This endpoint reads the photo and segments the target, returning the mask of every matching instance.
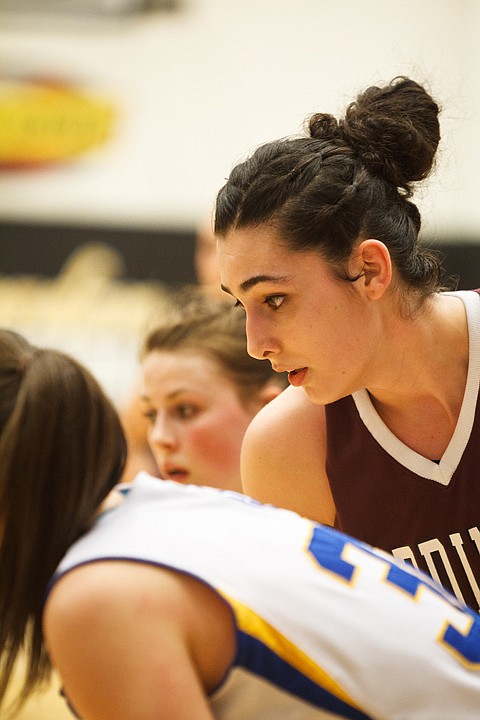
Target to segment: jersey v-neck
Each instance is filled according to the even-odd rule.
[[[461,408],[454,433],[440,461],[436,462],[424,457],[407,446],[392,433],[380,417],[373,405],[367,390],[363,389],[354,393],[352,396],[361,419],[368,430],[375,439],[395,460],[415,474],[447,486],[459,464],[470,437],[473,426],[480,381],[480,295],[473,291],[458,291],[447,294],[459,297],[465,305],[469,338],[469,360],[466,386]]]

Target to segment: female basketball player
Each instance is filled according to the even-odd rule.
[[[61,675],[69,702],[83,720],[212,720],[216,718],[246,718],[253,720],[336,718],[475,719],[480,705],[480,617],[428,578],[400,561],[296,514],[258,503],[241,494],[140,475],[132,484],[116,486],[125,461],[125,442],[117,412],[87,370],[61,352],[34,347],[12,331],[0,331],[0,476],[1,518],[0,561],[0,699],[3,695],[18,651],[24,646],[30,663],[24,693],[25,697],[46,675],[52,661]]]
[[[242,454],[242,479],[245,491],[256,498],[298,511],[390,552],[427,571],[477,610],[480,605],[480,537],[478,508],[480,501],[480,296],[475,292],[440,292],[441,267],[435,255],[419,243],[420,213],[411,198],[415,182],[426,178],[433,165],[439,139],[438,106],[422,85],[402,76],[383,87],[371,87],[357,97],[340,120],[320,112],[310,119],[307,135],[266,144],[234,169],[217,198],[215,225],[218,238],[218,257],[223,284],[245,309],[249,352],[255,357],[269,360],[276,370],[289,373],[291,387],[258,414],[246,434]]]
[[[270,366],[249,356],[246,350],[244,315],[225,302],[196,293],[181,292],[170,314],[150,331],[142,347],[142,382],[141,399],[149,427],[146,434],[161,477],[191,484],[205,485],[241,491],[240,472],[240,448],[247,426],[261,407],[279,394],[286,384],[286,377],[276,374]]]

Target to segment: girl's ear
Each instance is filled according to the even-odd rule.
[[[391,284],[392,276],[392,263],[389,251],[383,242],[375,239],[368,239],[361,242],[356,249],[355,256],[355,263],[356,267],[360,267],[360,272],[362,273],[365,290],[368,297],[373,300],[379,299]]]

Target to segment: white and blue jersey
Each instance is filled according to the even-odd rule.
[[[80,564],[105,560],[131,560],[174,569],[204,581],[230,605],[236,626],[237,652],[232,668],[209,700],[216,718],[223,720],[308,720],[342,718],[353,720],[478,720],[480,716],[480,617],[415,569],[332,529],[318,525],[292,512],[264,505],[234,493],[162,481],[141,473],[130,487],[122,504],[102,515],[91,530],[72,547],[63,560],[53,581]]]

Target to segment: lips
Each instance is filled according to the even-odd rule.
[[[301,386],[305,378],[308,368],[304,367],[302,368],[295,369],[288,372],[288,380],[291,385],[296,386]]]
[[[161,469],[161,478],[171,480],[178,482],[187,482],[189,475],[188,471],[182,468],[170,466],[166,466]]]

